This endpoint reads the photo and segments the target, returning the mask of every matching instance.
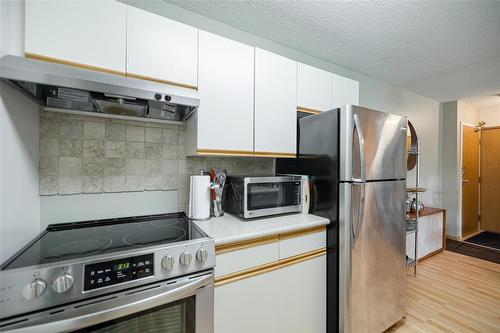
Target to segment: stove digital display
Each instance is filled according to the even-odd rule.
[[[96,289],[130,281],[147,277],[154,275],[154,254],[149,254],[116,260],[86,265],[84,271],[84,291],[88,291]]]

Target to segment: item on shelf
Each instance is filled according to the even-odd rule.
[[[224,187],[227,173],[227,169],[211,169],[210,171],[211,185],[210,183],[211,199],[211,216],[218,217],[224,215],[224,212],[222,204],[222,200]]]
[[[424,205],[421,201],[417,201],[417,198],[413,198],[413,200],[411,200],[409,212],[413,213],[417,213],[417,207],[418,209],[419,214],[424,209]]]
[[[407,148],[408,152],[407,163],[407,170],[409,171],[416,167],[417,161],[417,156],[416,152],[418,152],[418,142],[417,144],[418,138],[416,132],[411,122],[408,119],[408,130],[409,128],[407,139]]]
[[[190,179],[189,207],[188,217],[195,220],[199,220],[208,219],[210,216],[210,176],[206,175],[193,175]]]
[[[427,190],[427,188],[419,187],[409,187],[405,190],[408,192],[426,192]]]

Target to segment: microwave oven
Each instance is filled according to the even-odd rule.
[[[296,175],[281,175],[277,176],[228,176],[226,182],[224,193],[224,210],[227,212],[245,219],[286,213],[303,212],[307,212],[308,208],[308,194],[307,177]]]

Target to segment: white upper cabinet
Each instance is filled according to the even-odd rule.
[[[296,110],[297,106],[296,102],[297,90],[297,63],[289,59],[258,48],[255,48],[255,55],[255,156],[271,156],[294,157],[296,153]]]
[[[25,51],[28,56],[46,60],[67,62],[92,68],[112,72],[125,73],[126,53],[126,5],[119,2],[107,0],[95,1],[68,0],[60,1],[51,0],[47,1],[27,0],[25,11]]]
[[[338,107],[344,105],[359,105],[359,82],[351,79],[347,78],[334,74],[332,74],[332,107]]]
[[[331,73],[311,66],[300,63],[298,63],[298,68],[297,103],[297,107],[305,111],[309,111],[314,112],[331,110],[332,86],[332,82]]]
[[[196,28],[132,7],[127,6],[127,75],[196,89],[197,83],[198,45],[198,32]]]
[[[199,30],[199,67],[198,88],[200,100],[200,105],[196,115],[188,124],[188,140],[187,144],[188,154],[212,154],[253,155],[254,73],[254,48],[250,46]],[[198,131],[194,133],[190,131],[194,121]]]

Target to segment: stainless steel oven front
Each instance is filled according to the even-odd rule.
[[[133,333],[162,332],[197,333],[214,333],[214,300],[213,283],[214,279],[213,270],[209,270],[185,276],[111,293],[69,304],[51,308],[18,317],[1,323],[0,331],[14,333],[56,333],[69,332],[116,333],[120,332]]]

